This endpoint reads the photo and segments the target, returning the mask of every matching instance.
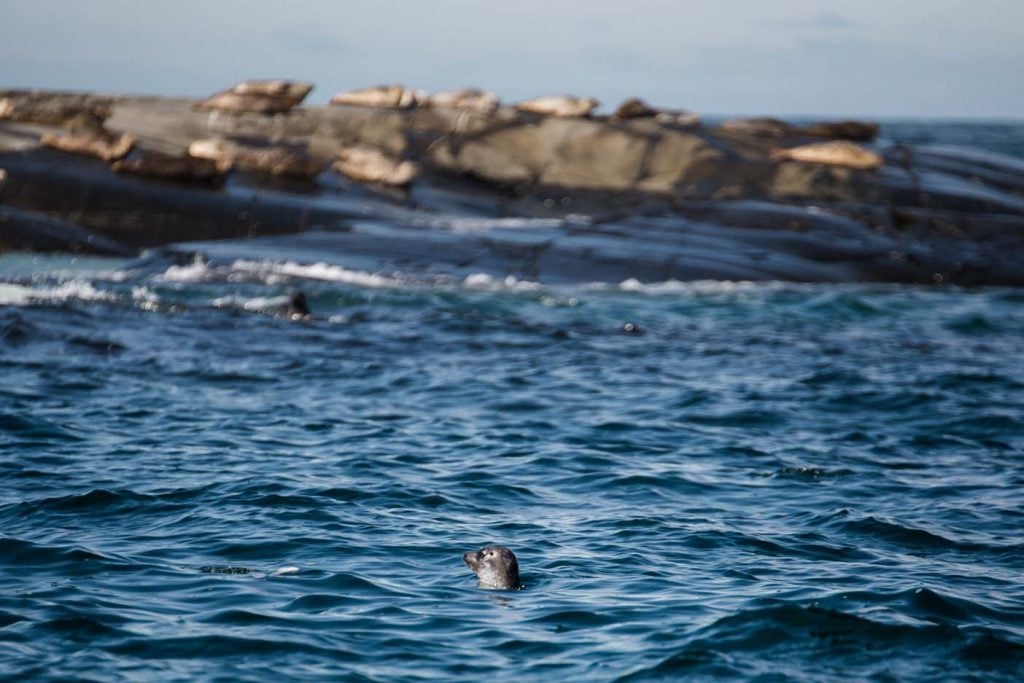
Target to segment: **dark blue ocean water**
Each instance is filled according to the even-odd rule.
[[[5,680],[597,680],[751,679],[766,680],[1021,680],[1024,661],[1024,292],[1010,289],[712,282],[548,286],[482,274],[463,279],[429,280],[344,269],[318,253],[285,263],[273,249],[243,258],[174,264],[6,254],[0,260],[0,669]],[[499,593],[478,589],[460,554],[493,541],[517,551],[526,589]],[[284,295],[302,289],[317,318],[295,321],[277,313]]]

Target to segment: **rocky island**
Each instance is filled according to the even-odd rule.
[[[330,247],[375,263],[446,269],[481,267],[518,276],[557,281],[732,279],[1024,285],[1024,160],[953,146],[879,144],[877,123],[855,121],[792,123],[771,118],[705,121],[691,112],[659,109],[639,99],[627,100],[610,115],[595,115],[596,100],[550,96],[505,106],[489,93],[470,89],[429,95],[394,85],[340,93],[327,105],[302,106],[313,84],[265,80],[242,82],[205,100],[35,91],[0,91],[0,249],[134,255],[143,249],[181,243],[293,234],[308,245],[330,236]],[[409,218],[370,230],[352,226],[368,206],[401,208]],[[496,219],[487,228],[464,230],[430,217],[453,212]]]

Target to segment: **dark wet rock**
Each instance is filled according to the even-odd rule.
[[[119,165],[180,168],[169,176],[198,178],[185,149],[196,140],[217,137],[258,150],[297,150],[308,156],[309,170],[336,160],[339,150],[359,148],[398,163],[415,162],[420,171],[407,190],[363,189],[328,172],[297,183],[269,175],[228,174],[224,185],[176,185],[141,176],[118,175],[100,161],[39,149],[39,136],[57,132],[51,123],[0,121],[0,165],[11,173],[1,201],[12,210],[34,213],[137,248],[179,242],[315,231],[365,267],[385,262],[458,271],[464,267],[550,280],[681,279],[705,278],[1024,284],[1024,161],[984,152],[926,145],[883,148],[885,164],[873,172],[815,161],[776,158],[815,142],[835,147],[875,135],[874,123],[850,121],[826,122],[801,127],[775,119],[748,119],[711,126],[668,122],[637,107],[633,119],[561,118],[501,107],[492,111],[446,106],[389,108],[349,105],[298,107],[281,114],[196,112],[191,100],[143,97],[99,98],[77,94],[3,93],[0,98],[33,98],[62,113],[46,119],[53,122],[95,117],[81,125],[136,136],[138,151]],[[390,206],[471,213],[477,216],[532,216],[551,221],[542,227],[482,229],[479,233],[417,226],[354,228],[351,219],[365,214],[359,198],[372,196]],[[109,119],[88,113],[97,101],[109,107]],[[35,245],[23,230],[5,245]],[[229,159],[240,169],[237,153]]]
[[[194,185],[154,181],[138,176],[117,174],[101,161],[41,150],[0,155],[0,164],[9,173],[0,199],[8,207],[58,217],[137,249],[190,240],[229,239],[300,232],[316,226],[338,230],[345,229],[344,220],[357,215],[357,211],[320,206],[310,197],[291,197],[279,194],[263,195],[257,190],[240,187],[229,193],[213,185]],[[6,245],[10,248],[37,248],[34,241],[19,241]]]
[[[19,210],[6,206],[0,205],[0,251],[7,249],[66,252],[124,256],[134,255],[134,250],[107,237],[92,232],[72,223],[52,218],[44,214]]]

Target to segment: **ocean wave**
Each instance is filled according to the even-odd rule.
[[[933,662],[943,661],[945,676],[962,675],[982,669],[1008,673],[1024,662],[1024,644],[1006,639],[996,630],[983,627],[964,629],[942,624],[895,624],[878,621],[832,609],[803,604],[771,604],[767,606],[754,606],[718,620],[694,633],[683,646],[657,663],[637,670],[616,680],[625,681],[659,680],[682,676],[732,675],[744,671],[744,678],[754,675],[777,676],[795,672],[791,667],[796,663],[817,662],[817,671],[824,676],[862,679],[888,672],[894,661],[900,661],[899,670],[906,676],[934,675],[940,672]]]

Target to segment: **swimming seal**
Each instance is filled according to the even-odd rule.
[[[289,295],[287,307],[287,317],[294,319],[308,318],[311,314],[306,295],[301,291],[296,291]]]
[[[503,546],[488,546],[476,551],[464,552],[463,559],[464,563],[476,574],[479,587],[488,589],[511,590],[517,590],[521,588],[517,558],[511,550]]]

